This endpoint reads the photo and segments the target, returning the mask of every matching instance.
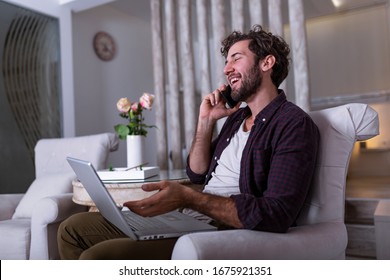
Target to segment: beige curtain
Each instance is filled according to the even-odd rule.
[[[310,110],[309,80],[307,65],[306,36],[304,14],[302,0],[291,0],[287,2],[279,0],[266,1],[256,0],[151,0],[151,8],[154,73],[154,91],[156,95],[156,124],[159,128],[157,132],[157,162],[161,169],[184,169],[186,156],[189,150],[196,125],[198,108],[202,97],[210,92],[221,84],[226,82],[223,74],[224,60],[220,54],[221,40],[233,30],[246,31],[255,24],[260,24],[274,33],[284,37],[284,25],[289,23],[291,32],[294,79],[295,92],[299,94],[295,97],[297,104],[307,111]],[[289,12],[289,22],[283,22],[282,15],[282,8],[287,8]],[[269,22],[265,22],[267,11]],[[281,88],[286,88],[284,82]]]

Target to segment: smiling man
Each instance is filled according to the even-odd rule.
[[[226,60],[224,71],[233,100],[239,102],[234,108],[227,108],[220,92],[226,89],[226,85],[222,85],[216,90],[204,97],[200,106],[197,128],[187,162],[187,174],[193,183],[204,184],[204,192],[198,192],[186,186],[173,182],[163,182],[147,184],[142,187],[146,191],[160,190],[148,198],[137,201],[130,201],[124,204],[133,211],[143,216],[152,216],[178,209],[203,221],[217,225],[221,229],[238,228],[285,233],[289,227],[293,226],[302,207],[310,186],[314,170],[319,140],[319,135],[317,127],[306,113],[294,104],[286,100],[286,94],[278,88],[288,73],[290,49],[283,39],[263,30],[260,26],[255,26],[246,34],[234,31],[222,43],[221,51]],[[98,213],[83,213],[72,216],[61,225],[58,237],[59,247],[62,258],[107,259],[146,259],[169,258],[176,239],[141,242],[130,240],[114,226],[108,222]],[[217,138],[212,139],[216,123],[220,118],[228,117]],[[240,108],[241,102],[245,102],[247,106]]]

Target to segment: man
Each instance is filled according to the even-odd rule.
[[[184,207],[185,213],[215,224],[222,228],[240,228],[276,232],[284,232],[294,224],[308,192],[314,171],[319,139],[319,134],[317,128],[308,115],[293,103],[287,101],[284,92],[277,87],[287,77],[289,62],[288,57],[290,49],[283,39],[266,32],[259,26],[255,26],[248,34],[233,32],[222,43],[221,51],[227,61],[223,71],[232,90],[231,95],[234,100],[239,102],[234,108],[227,108],[220,92],[227,87],[223,85],[205,97],[200,106],[197,128],[187,163],[187,174],[192,182],[205,184],[204,192],[199,192],[174,182],[149,183],[143,186],[144,191],[160,191],[144,200],[126,202],[125,206],[143,216],[153,216]],[[176,239],[171,239],[141,242],[131,240],[97,213],[83,213],[71,217],[61,225],[58,237],[60,253],[62,258],[128,259],[169,258]],[[214,141],[212,137],[217,120],[228,117],[220,133]],[[244,102],[248,105],[240,109],[240,102]]]

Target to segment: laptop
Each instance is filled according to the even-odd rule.
[[[160,239],[178,237],[185,234],[195,232],[216,230],[217,228],[178,211],[174,211],[153,217],[143,217],[129,210],[123,211],[118,207],[98,175],[96,170],[90,162],[75,158],[67,157],[67,160],[102,215],[106,219],[113,224],[133,240],[145,240]]]

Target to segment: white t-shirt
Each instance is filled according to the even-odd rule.
[[[245,132],[243,129],[244,121],[237,132],[230,141],[229,145],[225,148],[217,162],[217,166],[215,170],[212,174],[212,177],[204,188],[203,192],[221,196],[228,197],[231,195],[240,193],[239,187],[240,165],[243,150],[246,144],[250,131]],[[183,212],[206,222],[212,221],[209,217],[190,209],[185,209]]]
[[[217,162],[218,164],[215,170],[212,174],[212,177],[204,188],[204,192],[222,196],[229,196],[233,194],[240,194],[239,186],[240,164],[243,150],[246,144],[250,131],[244,132],[243,128],[244,122],[243,122],[240,127],[236,134],[231,138],[229,145],[225,148]]]

